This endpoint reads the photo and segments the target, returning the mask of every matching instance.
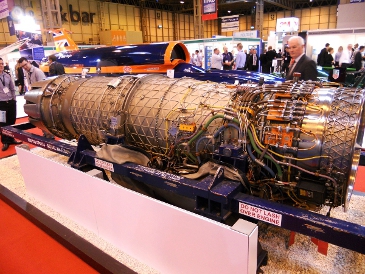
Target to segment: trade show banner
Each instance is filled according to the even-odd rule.
[[[18,20],[19,22],[18,24],[14,24],[15,32],[16,37],[19,41],[24,40],[25,42],[19,49],[20,56],[28,59],[29,60],[35,60],[39,61],[45,57],[42,38],[40,27],[41,25],[35,24],[34,20],[27,18],[20,18],[24,20]]]
[[[42,47],[36,47],[32,48],[33,54],[33,60],[41,61],[45,56],[45,53],[43,45]]]
[[[222,32],[235,31],[239,31],[239,15],[233,15],[235,16],[231,16],[221,17],[222,20],[221,29]]]
[[[258,30],[253,30],[251,31],[234,32],[233,34],[233,37],[238,38],[258,38]]]
[[[206,46],[205,49],[205,56],[204,54],[205,58],[204,57],[205,61],[205,69],[208,70],[210,69],[211,65],[211,58],[213,53],[213,49],[212,46]]]
[[[299,18],[294,17],[290,17],[288,18],[283,18],[277,19],[276,30],[276,32],[297,32],[299,28]]]
[[[14,22],[11,16],[7,16],[7,20],[9,31],[10,36],[14,36],[15,34],[15,29]]]
[[[24,57],[28,59],[29,60],[33,60],[40,61],[45,57],[45,53],[44,48],[42,45],[41,47],[27,48],[19,51],[21,57]]]
[[[127,43],[126,35],[126,31],[122,30],[111,30],[111,34],[112,38],[111,37],[112,45],[126,45]]]
[[[7,18],[5,17],[9,16],[9,12],[7,0],[0,0],[0,19]]]
[[[202,19],[203,21],[208,20],[218,19],[217,12],[217,1],[219,0],[202,0]]]

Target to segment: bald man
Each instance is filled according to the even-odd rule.
[[[304,54],[304,48],[305,44],[303,38],[299,36],[294,36],[288,39],[288,50],[294,64],[289,65],[289,70],[286,76],[286,80],[293,80],[293,72],[297,72],[301,73],[299,80],[310,80],[317,81],[317,69],[315,61],[311,59]]]

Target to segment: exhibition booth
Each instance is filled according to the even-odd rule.
[[[365,44],[365,28],[353,28],[351,29],[339,29],[317,30],[311,30],[307,32],[306,54],[314,60],[316,61],[319,53],[325,46],[326,43],[330,43],[330,47],[334,49],[335,53],[337,52],[339,47],[342,46],[345,50],[348,44],[352,44],[353,47],[357,42],[360,46]]]
[[[260,54],[261,48],[261,38],[246,38],[236,37],[232,37],[225,37],[205,39],[188,40],[182,41],[186,46],[191,54],[195,52],[195,50],[202,50],[204,56],[203,61],[203,68],[208,69],[210,68],[210,60],[213,52],[215,48],[219,49],[221,54],[223,51],[223,47],[226,46],[228,47],[228,51],[233,53],[234,57],[237,53],[237,44],[241,42],[243,46],[243,50],[247,50],[247,52],[252,48],[256,48],[258,54]]]

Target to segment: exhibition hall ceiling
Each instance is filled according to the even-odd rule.
[[[125,0],[110,0],[113,2],[138,6],[144,6],[150,8],[172,11],[184,13],[194,14],[194,4],[195,0]],[[337,5],[337,0],[264,0],[264,12],[274,12],[284,10],[302,9],[304,8],[333,5]],[[242,15],[255,14],[256,0],[218,0],[218,17],[234,15]]]

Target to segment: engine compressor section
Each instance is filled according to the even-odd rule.
[[[191,78],[172,79],[162,75],[138,75],[134,76],[81,78],[65,75],[42,83],[40,87],[27,93],[25,111],[34,125],[63,139],[76,139],[83,134],[91,144],[98,145],[103,144],[108,136],[119,138],[123,144],[136,147],[148,155],[149,167],[193,179],[205,177],[213,165],[221,165],[230,170],[232,180],[241,182],[245,193],[266,199],[309,209],[315,209],[325,205],[332,207],[342,206],[346,209],[350,199],[359,159],[364,130],[363,107],[365,90],[353,88],[337,88],[321,87],[320,83],[309,81],[290,81],[274,84],[248,84],[237,86],[198,81]]]

